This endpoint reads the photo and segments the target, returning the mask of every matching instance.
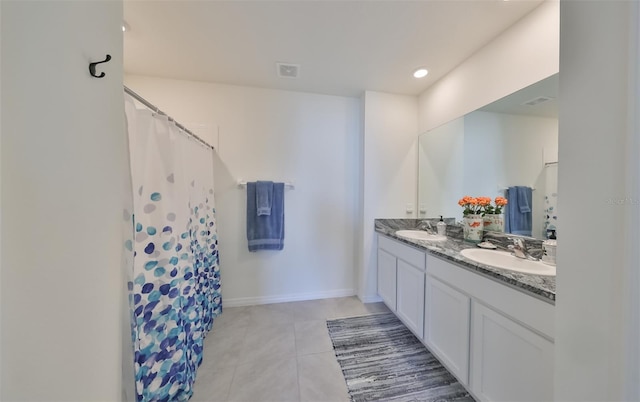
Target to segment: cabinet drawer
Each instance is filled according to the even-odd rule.
[[[391,254],[417,268],[424,270],[426,262],[425,257],[425,253],[412,247],[386,237],[379,234],[378,239],[378,247],[385,250]]]

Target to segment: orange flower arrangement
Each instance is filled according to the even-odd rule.
[[[508,202],[506,198],[502,197],[496,197],[494,201],[496,205],[495,207],[491,205],[485,208],[484,213],[485,214],[501,214],[502,212],[502,207],[504,207]]]
[[[475,197],[465,196],[457,202],[459,205],[464,208],[463,215],[474,214],[480,214],[487,205],[490,205],[491,199],[487,197]]]
[[[498,214],[502,213],[502,207],[507,204],[507,200],[503,197],[496,197],[494,201],[496,206],[491,205],[492,201],[490,197],[475,197],[465,196],[458,201],[458,205],[464,208],[463,215],[474,214]]]

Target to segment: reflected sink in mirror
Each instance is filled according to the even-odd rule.
[[[399,230],[394,233],[398,236],[403,237],[410,239],[417,240],[439,241],[443,241],[447,240],[446,236],[428,233],[428,232],[420,230]]]
[[[466,249],[459,252],[462,256],[475,262],[493,267],[517,272],[547,276],[556,276],[556,267],[542,262],[518,258],[508,252],[482,249]]]

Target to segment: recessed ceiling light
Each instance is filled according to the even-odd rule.
[[[418,68],[413,74],[414,77],[417,78],[422,78],[428,75],[428,70],[424,68]]]
[[[125,22],[123,22],[122,27],[122,31],[125,32],[130,30],[130,26]]]

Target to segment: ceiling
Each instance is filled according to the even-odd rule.
[[[411,95],[419,94],[503,31],[541,4],[543,0],[509,0],[337,1],[325,0],[269,1],[250,1],[124,0],[124,18],[130,28],[124,35],[124,73],[178,79],[211,82],[347,96],[360,96],[364,90],[370,90]],[[300,64],[299,78],[278,78],[276,62]],[[421,65],[429,69],[429,75],[421,79],[412,78],[413,71]]]
[[[539,117],[558,118],[558,106],[557,101],[559,89],[559,75],[555,74],[547,78],[515,92],[477,110],[498,113],[535,116]],[[544,100],[541,102],[533,104],[526,104],[538,100]]]

